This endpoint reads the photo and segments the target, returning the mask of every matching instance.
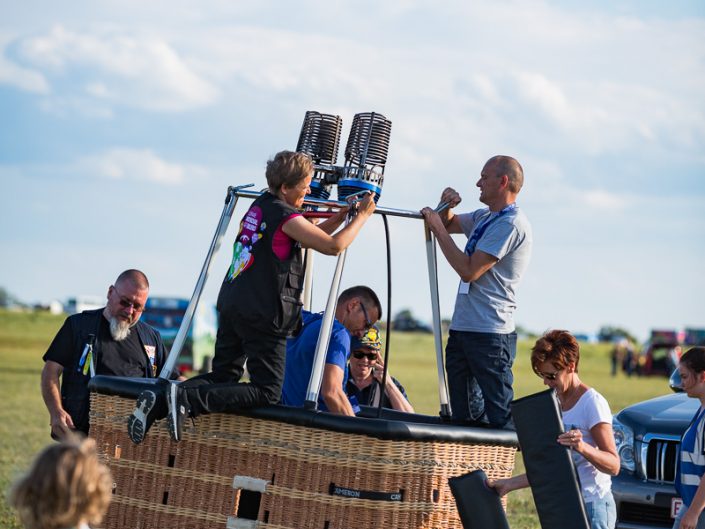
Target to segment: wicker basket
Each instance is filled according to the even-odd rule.
[[[245,416],[225,414],[204,415],[186,426],[182,443],[172,443],[163,420],[155,424],[142,445],[133,445],[126,433],[126,421],[134,406],[134,399],[91,393],[91,433],[113,474],[115,484],[113,500],[104,524],[106,528],[155,529],[161,527],[177,529],[249,528],[292,529],[312,528],[329,529],[418,528],[441,529],[462,527],[447,479],[480,468],[491,478],[510,477],[514,465],[515,447],[464,442],[403,440],[386,440],[363,434],[352,434]]]

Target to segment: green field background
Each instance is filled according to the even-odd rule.
[[[32,313],[0,311],[0,429],[0,528],[21,529],[6,501],[7,490],[12,481],[25,470],[33,457],[42,447],[51,442],[49,435],[49,418],[41,398],[40,387],[41,357],[65,318],[40,312]],[[390,337],[389,371],[404,384],[416,412],[437,415],[439,409],[436,365],[432,334],[396,333]],[[610,376],[609,344],[586,344],[581,347],[580,376],[589,385],[594,387],[607,398],[614,413],[630,404],[669,392],[666,378],[628,378],[621,373],[614,377]],[[532,372],[529,361],[531,341],[520,341],[514,369],[516,398],[546,389],[541,380]],[[512,529],[539,529],[539,525],[530,491],[516,491],[509,496],[508,517]],[[517,473],[523,468],[521,456],[517,456]]]

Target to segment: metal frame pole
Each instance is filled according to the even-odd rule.
[[[305,409],[317,409],[318,398],[328,346],[330,340],[337,303],[338,295],[347,249],[338,256],[334,275],[329,293],[317,342],[311,374],[307,390],[306,400],[303,405]]]
[[[217,227],[191,298],[183,319],[164,365],[159,375],[160,378],[170,378],[176,362],[185,342],[192,320],[209,273],[213,257],[220,247],[224,235],[227,229],[237,202],[240,190],[255,185],[250,184],[242,186],[229,187],[227,193],[223,210]]]
[[[374,214],[385,214],[391,216],[420,219],[424,219],[418,210],[406,210],[377,206],[375,210]],[[304,199],[304,205],[316,206],[324,208],[335,208],[339,209],[348,206],[347,202],[308,197]],[[244,191],[237,189],[236,195],[243,198],[257,199],[262,193],[255,191]]]
[[[305,249],[305,262],[306,266],[305,270],[303,294],[303,309],[310,312],[312,307],[313,283],[314,256],[315,252],[310,248]]]
[[[436,248],[435,236],[431,232],[428,224],[424,222],[429,279],[432,307],[432,312],[434,335],[437,363],[439,396],[440,406],[440,416],[449,420],[451,416],[451,409],[448,397],[448,389],[443,357],[442,332],[440,313],[440,307],[438,287]]]

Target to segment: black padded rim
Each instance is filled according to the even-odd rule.
[[[462,426],[443,423],[439,417],[398,412],[386,409],[382,418],[359,417],[347,417],[319,411],[280,405],[272,405],[264,407],[239,410],[236,414],[344,433],[367,435],[384,440],[441,441],[519,447],[515,431]],[[89,390],[101,394],[136,399],[140,392],[159,383],[164,383],[162,379],[148,379],[97,375],[89,381]],[[366,415],[370,410],[364,407],[361,415]]]

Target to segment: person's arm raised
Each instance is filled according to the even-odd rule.
[[[337,229],[344,221],[346,217],[350,207],[345,207],[335,212],[328,218],[323,221],[316,224],[323,231],[328,234],[333,234]]]
[[[383,384],[385,393],[388,398],[393,409],[409,413],[414,413],[414,409],[406,398],[395,384],[390,374],[388,372],[385,383]],[[378,354],[378,358],[375,365],[372,370],[372,375],[381,386],[382,384],[382,378],[384,371],[384,365],[380,351]]]
[[[470,256],[466,255],[464,251],[459,248],[444,226],[442,220],[436,212],[429,208],[424,208],[421,212],[427,222],[430,229],[436,236],[438,244],[446,259],[463,281],[468,282],[476,281],[480,277],[499,261],[496,257],[480,250],[474,251]]]
[[[355,238],[366,221],[374,213],[375,207],[373,196],[370,192],[363,200],[358,203],[358,212],[348,224],[332,236],[318,226],[312,224],[302,216],[295,217],[285,223],[282,229],[286,235],[299,242],[304,247],[313,249],[327,255],[337,255],[347,248]]]
[[[442,192],[439,205],[436,209],[437,211],[443,204],[447,204],[447,206],[441,209],[438,214],[445,228],[448,233],[462,233],[462,228],[459,219],[451,210],[459,204],[462,200],[459,194],[452,188],[448,187]]]

